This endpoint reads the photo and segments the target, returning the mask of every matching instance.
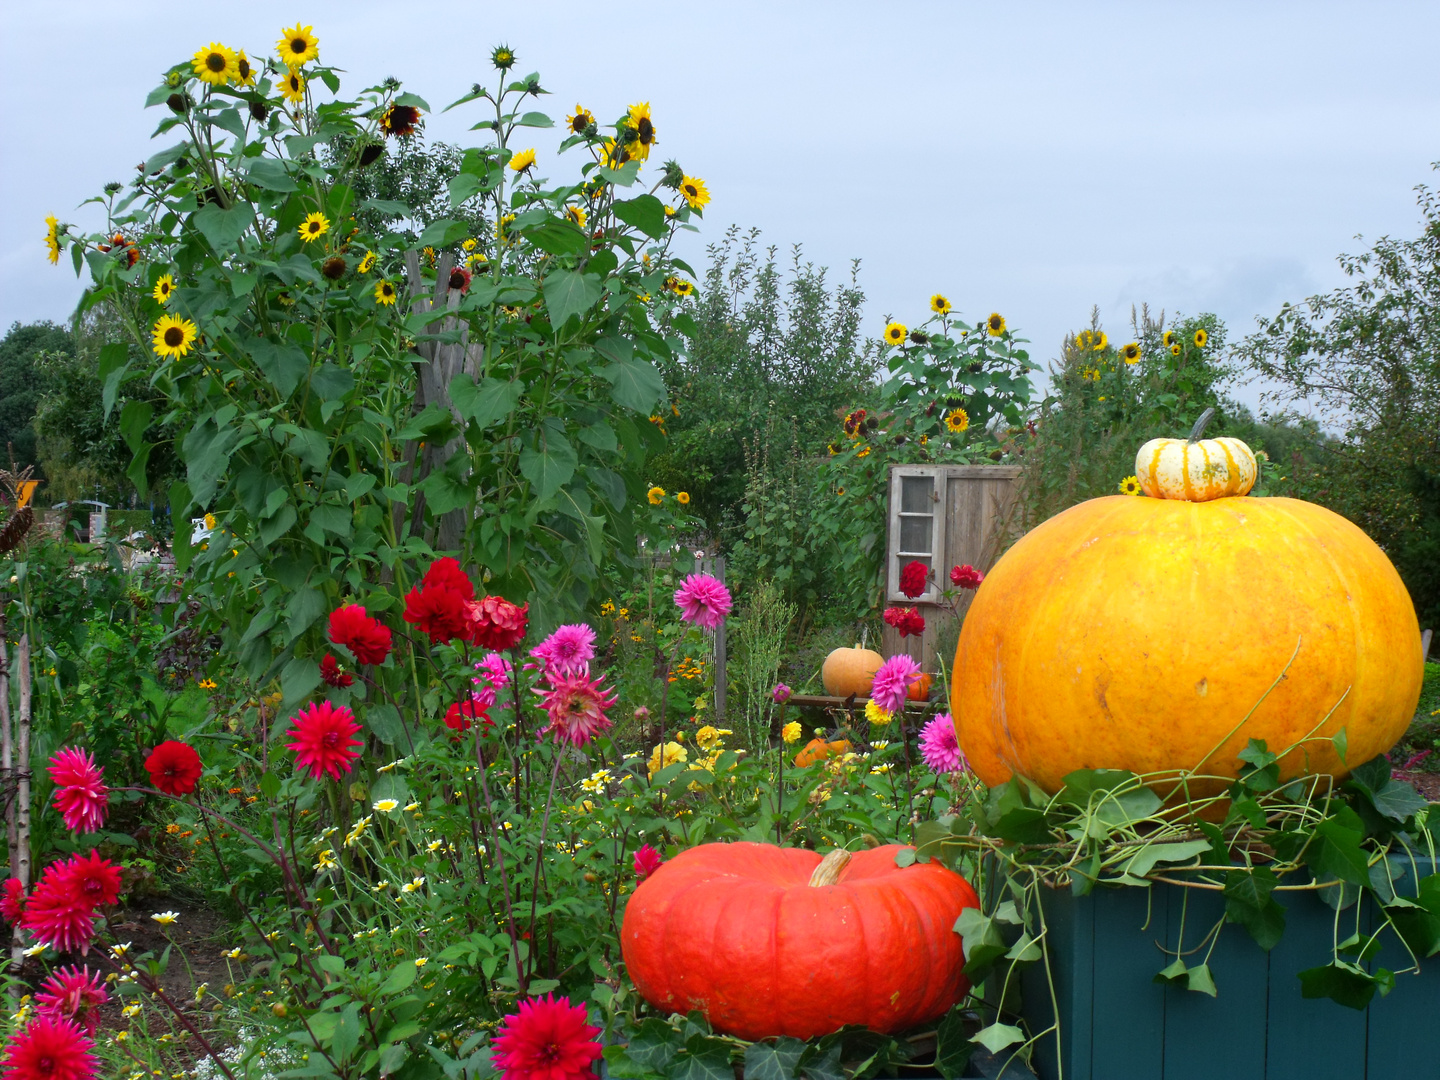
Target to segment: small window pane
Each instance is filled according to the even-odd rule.
[[[928,516],[907,517],[900,518],[900,537],[899,550],[908,553],[932,553],[932,540],[933,518]]]
[[[901,512],[929,514],[934,512],[934,504],[932,497],[934,489],[934,478],[929,476],[901,476]]]

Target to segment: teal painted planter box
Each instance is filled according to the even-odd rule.
[[[1218,997],[1153,982],[1154,974],[1170,962],[1159,945],[1175,950],[1186,892],[1185,950],[1193,950],[1224,913],[1223,898],[1219,892],[1156,884],[1148,888],[1098,889],[1083,898],[1064,890],[1049,891],[1043,902],[1049,935],[1049,955],[1062,1031],[1058,1049],[1053,1035],[1038,1041],[1032,1065],[1046,1080],[1244,1080],[1440,1080],[1440,1047],[1433,1034],[1440,1011],[1440,955],[1421,961],[1420,975],[1398,975],[1396,989],[1361,1012],[1324,999],[1303,999],[1298,972],[1330,962],[1335,912],[1309,892],[1276,892],[1273,897],[1288,910],[1282,941],[1267,955],[1240,925],[1225,925],[1209,961]],[[1051,996],[1042,964],[1026,968],[1022,981],[1024,1012],[1031,1031],[1039,1032],[1052,1024]],[[1371,964],[1397,970],[1410,966],[1408,954],[1392,932]],[[1408,860],[1392,857],[1398,894],[1414,896],[1417,883]],[[1342,939],[1355,927],[1354,907],[1341,912]],[[1417,860],[1421,877],[1437,869],[1429,859]],[[1203,960],[1204,950],[1184,957],[1191,966]],[[1024,1074],[1014,1065],[1004,1075]]]

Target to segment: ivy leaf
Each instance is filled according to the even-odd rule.
[[[697,1034],[686,1041],[685,1050],[672,1061],[665,1074],[671,1080],[734,1080],[734,1071],[731,1064],[728,1044],[717,1038]]]
[[[744,1062],[744,1075],[747,1080],[793,1080],[798,1063],[806,1048],[804,1041],[782,1036],[773,1044],[766,1042],[754,1042],[746,1048]]]
[[[1228,920],[1242,924],[1260,947],[1268,952],[1277,944],[1283,934],[1286,924],[1286,910],[1274,900],[1271,894],[1278,881],[1274,872],[1264,866],[1247,870],[1233,870],[1228,873],[1223,892]]]
[[[1018,1026],[1000,1023],[992,1023],[978,1032],[971,1041],[982,1046],[992,1054],[997,1054],[1008,1046],[1024,1041],[1024,1033]]]
[[[1178,958],[1151,978],[1153,983],[1163,985],[1178,985],[1187,977],[1188,969],[1182,958]]]
[[[651,1017],[642,1021],[625,1050],[626,1056],[649,1071],[663,1073],[680,1048],[679,1034],[662,1019]]]
[[[1429,804],[1412,786],[1392,779],[1390,763],[1382,757],[1377,757],[1353,770],[1346,787],[1360,793],[1380,815],[1396,823],[1402,823]]]
[[[1209,838],[1182,842],[1151,844],[1142,848],[1124,865],[1122,873],[1138,878],[1143,878],[1152,871],[1157,863],[1173,863],[1189,861],[1197,855],[1208,852],[1211,846]]]
[[[1216,987],[1207,964],[1202,964],[1189,969],[1186,974],[1187,990],[1203,993],[1214,998],[1218,996]]]
[[[1328,998],[1344,1006],[1361,1011],[1367,1008],[1377,989],[1385,982],[1384,975],[1389,975],[1393,982],[1393,974],[1381,969],[1373,976],[1358,964],[1337,960],[1330,964],[1301,971],[1299,975],[1302,985],[1302,997],[1309,999]]]
[[[963,1075],[974,1050],[974,1044],[969,1041],[965,1034],[963,1013],[957,1008],[952,1008],[939,1023],[937,1030],[937,1042],[934,1066],[944,1080],[956,1080]]]
[[[1348,828],[1337,818],[1328,818],[1315,825],[1316,840],[1311,849],[1309,864],[1319,875],[1331,874],[1342,880],[1361,887],[1370,885],[1368,858],[1362,846],[1363,832],[1359,829]]]

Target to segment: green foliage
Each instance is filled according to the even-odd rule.
[[[797,612],[796,607],[784,601],[774,583],[763,580],[750,591],[745,604],[733,626],[734,659],[727,667],[735,693],[733,708],[739,709],[745,744],[751,748],[766,748],[770,740],[770,716],[773,709],[771,694],[777,683],[788,634]]]
[[[16,321],[0,341],[0,453],[8,444],[19,466],[37,464],[36,433],[32,422],[49,381],[44,359],[47,355],[71,356],[74,352],[74,342],[71,334],[64,328],[49,322],[22,325]],[[8,456],[3,463],[8,468]]]

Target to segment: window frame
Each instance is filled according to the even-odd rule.
[[[911,604],[939,602],[942,588],[943,563],[945,558],[945,537],[948,473],[943,465],[895,465],[890,468],[889,498],[887,507],[886,582],[886,601]],[[907,555],[900,550],[901,496],[904,477],[929,476],[932,480],[932,504],[934,508],[930,558],[932,573],[925,592],[917,597],[908,597],[899,589],[899,573],[902,556]]]

